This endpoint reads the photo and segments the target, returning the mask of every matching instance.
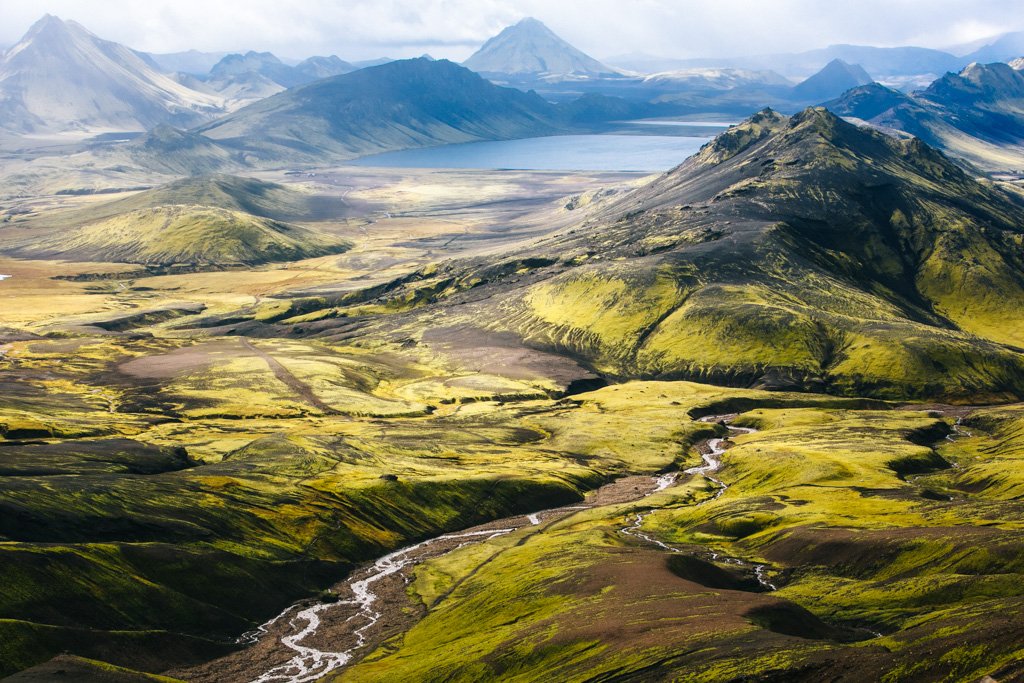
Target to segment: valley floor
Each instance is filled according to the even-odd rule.
[[[576,359],[512,343],[506,333],[467,329],[433,341],[353,330],[327,336],[277,333],[232,321],[274,320],[293,298],[327,298],[379,286],[448,258],[497,255],[570,225],[599,189],[634,187],[640,175],[341,169],[265,178],[343,201],[345,209],[309,222],[354,246],[344,253],[270,265],[171,273],[128,264],[0,257],[0,383],[0,673],[14,680],[52,680],[59,671],[87,680],[296,681],[320,679],[346,681],[933,681],[1024,680],[1024,554],[1024,405],[980,406],[908,405],[861,398],[723,387],[682,381],[610,382]],[[25,239],[27,230],[60,231],[62,216],[98,201],[93,195],[35,197],[28,208],[51,224],[10,221],[0,229],[0,247]],[[359,315],[382,313],[367,302]]]

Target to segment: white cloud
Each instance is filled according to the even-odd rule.
[[[883,45],[916,44],[939,47],[1002,31],[1024,29],[1024,17],[1019,0],[860,0],[844,2],[813,0],[299,0],[288,2],[273,0],[115,0],[0,0],[0,43],[13,43],[44,11],[78,21],[99,35],[147,51],[164,52],[193,48],[210,51],[258,49],[295,57],[332,53],[351,59],[385,55],[409,56],[428,51],[439,57],[462,59],[490,35],[523,16],[537,16],[572,43],[597,56],[636,51],[672,56],[719,56],[809,49],[840,42]]]

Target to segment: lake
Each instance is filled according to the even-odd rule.
[[[385,153],[365,157],[349,162],[354,165],[375,167],[594,171],[626,171],[657,172],[671,169],[693,154],[712,138],[650,135],[628,135],[608,134],[555,136],[502,141],[491,141],[457,144]]]

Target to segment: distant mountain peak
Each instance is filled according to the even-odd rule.
[[[579,50],[558,36],[539,20],[528,17],[504,29],[497,35],[488,40],[480,49],[464,62],[464,66],[478,72],[517,75],[594,76],[616,74],[616,70],[605,65]]]
[[[78,23],[47,14],[33,24],[20,41],[0,57],[0,127],[17,132],[62,131],[142,130],[160,123],[171,123],[185,126],[194,125],[222,111],[222,99],[188,88],[161,72],[154,63],[125,46],[99,38]]]
[[[793,95],[803,101],[821,102],[838,96],[849,89],[873,82],[873,78],[859,65],[848,63],[836,57],[818,72],[793,88]]]
[[[537,27],[541,28],[545,30],[549,30],[547,26],[541,21],[533,17],[523,17],[519,22],[517,22],[516,26],[527,27]]]

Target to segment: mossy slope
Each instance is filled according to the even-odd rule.
[[[310,330],[329,337],[332,327],[351,327],[351,319],[418,338],[441,320],[515,333],[531,346],[581,359],[602,374],[620,378],[683,378],[739,385],[805,389],[892,398],[994,401],[1024,396],[1024,260],[1020,219],[1024,204],[1017,195],[972,178],[939,153],[916,140],[902,141],[848,124],[823,109],[809,109],[789,119],[767,110],[726,132],[677,169],[591,214],[574,228],[549,237],[501,262],[448,263],[363,295],[379,305],[373,310],[346,307],[344,302],[296,301],[290,314],[304,313],[303,323],[318,319],[309,312],[331,308]]]

